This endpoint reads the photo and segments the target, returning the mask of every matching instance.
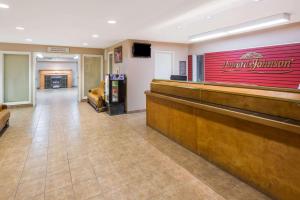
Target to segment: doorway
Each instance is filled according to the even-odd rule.
[[[63,54],[49,53],[34,53],[33,64],[34,62],[33,73],[34,79],[33,90],[34,90],[33,94],[34,98],[33,105],[48,105],[60,102],[63,104],[68,104],[77,103],[81,99],[80,96],[80,55]]]
[[[162,51],[157,51],[155,54],[155,73],[154,75],[155,79],[159,79],[170,80],[171,74],[172,76],[174,61],[174,52]]]

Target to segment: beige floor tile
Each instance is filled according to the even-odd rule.
[[[71,174],[72,182],[74,183],[84,181],[90,179],[96,178],[95,174],[92,168],[93,167],[85,166],[84,167],[80,167],[74,168],[71,169]]]
[[[11,125],[0,138],[0,200],[26,199],[31,200],[49,199],[60,200],[68,199],[141,200],[147,199],[156,200],[175,199],[186,200],[202,199],[215,200],[223,200],[223,198],[233,200],[265,200],[270,199],[263,194],[182,147],[145,125],[146,117],[145,113],[138,113],[115,116],[110,116],[105,113],[97,113],[88,103],[78,103],[76,89],[61,89],[59,90],[46,90],[37,92],[37,106],[33,108],[21,108],[11,109]]]
[[[69,168],[69,164],[68,160],[58,160],[60,161],[48,162],[47,167],[47,175],[52,175],[57,173],[66,172],[70,172]]]
[[[0,186],[0,199],[3,200],[13,200],[14,198],[17,187],[17,183],[15,186],[7,185]]]
[[[56,190],[48,191],[45,192],[45,200],[74,200],[75,198],[72,186],[67,186]]]
[[[76,199],[80,200],[84,200],[88,199],[92,197],[94,197],[101,194],[101,191],[100,186],[97,180],[98,179],[91,179],[86,181],[80,182],[79,182],[73,185],[74,192],[76,197]]]
[[[46,179],[46,189],[47,193],[49,191],[55,190],[68,186],[72,185],[71,177],[69,172],[63,172],[59,173],[47,176]]]
[[[23,170],[25,171],[22,172],[21,183],[23,182],[32,180],[45,178],[46,174],[46,166],[40,166],[42,167],[38,166],[40,167],[35,167],[29,168],[29,167]]]
[[[19,185],[18,188],[16,195],[16,199],[19,200],[28,200],[39,195],[44,194],[45,184],[45,178],[41,179],[29,181],[24,182]]]

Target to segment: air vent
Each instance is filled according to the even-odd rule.
[[[48,47],[48,52],[51,53],[69,53],[69,48],[61,47]]]

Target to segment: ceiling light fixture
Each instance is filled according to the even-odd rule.
[[[16,29],[19,30],[24,30],[26,28],[19,26],[17,26]]]
[[[83,46],[88,46],[88,43],[83,43]]]
[[[107,23],[110,24],[116,24],[118,22],[115,20],[108,20]]]
[[[98,38],[100,36],[97,34],[93,34],[92,37],[94,38]]]
[[[24,39],[28,42],[32,42],[32,40],[33,39],[29,38]]]
[[[6,9],[10,8],[10,6],[6,4],[0,3],[0,8],[5,8]]]
[[[281,14],[263,18],[258,20],[252,21],[237,25],[212,31],[196,35],[189,37],[189,41],[194,42],[198,42],[213,39],[219,38],[227,36],[232,35],[249,32],[252,31],[259,30],[276,26],[284,24],[290,21],[290,14],[286,13]]]
[[[37,57],[42,59],[43,58],[45,57],[40,53],[39,54],[38,52]]]
[[[79,59],[79,56],[77,55],[72,58],[76,60]]]

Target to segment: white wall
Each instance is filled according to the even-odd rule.
[[[54,62],[48,61],[50,62],[37,62],[36,71],[36,87],[39,88],[39,70],[72,70],[73,75],[72,77],[72,81],[73,87],[78,87],[78,66],[77,62]]]
[[[260,47],[276,45],[292,43],[296,43],[300,42],[300,23],[296,23],[298,24],[293,24],[266,30],[254,32],[246,34],[229,37],[215,40],[207,41],[202,43],[190,44],[189,47],[189,54],[202,54],[210,52],[214,52],[232,50],[242,49],[256,47]]]

